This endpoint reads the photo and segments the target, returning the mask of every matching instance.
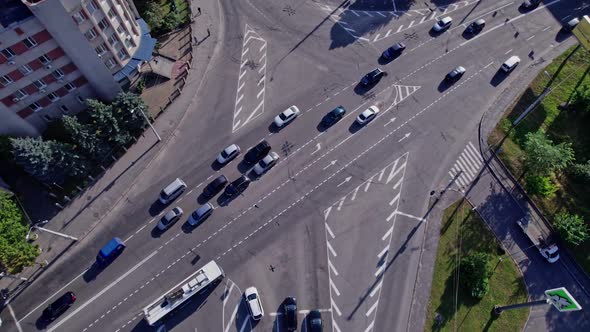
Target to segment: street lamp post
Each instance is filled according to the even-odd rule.
[[[138,107],[138,108],[141,114],[152,130],[156,136],[159,143],[162,139],[161,138],[151,123],[149,119],[143,111],[142,106]],[[135,108],[130,110],[130,113],[134,113],[136,109]]]
[[[30,227],[30,228],[25,238],[26,238],[27,242],[30,238],[31,231],[34,229],[45,232],[62,237],[70,239],[76,241],[78,240],[78,238],[62,233],[47,229],[37,225],[43,225],[47,223],[48,223],[48,219],[43,221],[38,223]]]

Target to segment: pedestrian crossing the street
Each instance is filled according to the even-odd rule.
[[[464,190],[479,174],[483,165],[483,159],[472,142],[469,142],[463,150],[451,169],[448,174],[450,175],[452,181],[454,181],[459,190]]]

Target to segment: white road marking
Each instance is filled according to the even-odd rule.
[[[240,332],[244,332],[244,330],[246,326],[246,324],[250,322],[250,320],[248,317],[246,320],[245,318],[240,329]]]
[[[325,226],[328,232],[332,239],[336,237],[335,236],[333,232],[327,223],[325,223]]]
[[[373,297],[379,290],[382,286],[383,282],[382,279],[373,289],[370,293],[370,297]]]
[[[511,49],[504,53],[504,55],[510,54],[508,53],[512,52],[513,49]]]
[[[525,40],[528,41],[535,37],[535,35],[533,35],[529,37]]]
[[[384,254],[388,252],[389,248],[389,245],[387,245],[377,256],[380,260]]]
[[[548,26],[541,31],[543,32],[547,30],[551,29],[551,26]]]
[[[329,250],[335,258],[336,256],[337,258],[337,254],[336,252],[330,244],[328,241],[327,244]]]
[[[330,279],[330,285],[331,287],[337,295],[338,296],[340,296],[340,293],[333,281],[333,280]]]
[[[367,312],[366,315],[366,317],[369,317],[376,308],[378,304],[378,302],[376,301]]]
[[[333,265],[330,260],[328,260],[328,264],[330,268],[337,277],[339,275],[338,272]]]
[[[339,315],[337,316],[341,316],[342,314],[340,310],[335,303],[333,299],[332,298],[331,303],[332,309]]]
[[[332,206],[328,207],[328,208],[324,210],[324,220],[327,220],[329,214],[332,208]]]
[[[380,265],[374,274],[375,277],[377,277],[383,273],[384,272],[385,264],[381,264],[383,265]]]
[[[374,326],[374,319],[368,326],[365,330],[364,332],[368,332],[372,330]]]
[[[350,199],[351,201],[355,200],[357,193],[360,188],[360,186],[357,186],[353,193],[352,197]]]
[[[11,316],[15,323],[15,325],[17,329],[19,332],[23,332],[23,330],[19,322],[16,317],[11,305],[9,304],[7,304],[7,309],[8,307]]]
[[[240,302],[238,302],[235,307],[230,317],[230,319],[226,327],[225,326],[224,332],[228,332],[229,330],[233,325],[233,323],[240,305]],[[227,297],[229,298],[229,293]]]
[[[425,220],[424,218],[416,216],[410,214],[404,213],[398,210],[395,210],[396,214],[399,215],[410,218],[418,220],[424,222]]]
[[[382,238],[383,241],[385,241],[393,231],[393,227],[394,229],[393,225],[384,235]]]

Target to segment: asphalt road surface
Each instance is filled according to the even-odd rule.
[[[198,103],[187,113],[171,141],[121,203],[114,207],[103,223],[110,226],[86,239],[81,249],[65,257],[58,272],[44,276],[11,304],[24,331],[152,331],[143,319],[141,309],[211,259],[216,261],[227,274],[220,286],[196,298],[167,320],[160,330],[189,331],[283,331],[281,302],[289,295],[298,298],[300,326],[305,325],[308,310],[321,310],[326,331],[385,331],[422,330],[426,299],[414,302],[416,282],[428,216],[430,190],[444,187],[459,173],[461,183],[468,184],[481,161],[472,141],[472,132],[491,103],[509,88],[523,89],[527,83],[518,84],[519,75],[537,65],[545,66],[557,52],[574,44],[574,38],[559,31],[565,18],[589,13],[587,8],[574,1],[547,1],[533,11],[521,12],[516,1],[461,1],[447,6],[444,2],[416,4],[409,8],[398,1],[377,3],[326,1],[245,0],[220,3],[220,32],[225,42],[218,45],[203,87],[197,93]],[[204,186],[221,173],[231,181],[246,173],[254,179],[244,194],[232,199],[219,195],[209,201],[216,207],[211,217],[196,228],[185,227],[186,218],[205,201],[200,195]],[[226,146],[235,142],[245,151],[264,138],[280,156],[279,164],[258,178],[240,156],[224,167],[214,164],[215,156]],[[46,326],[38,318],[49,300],[70,289],[76,292],[78,301],[58,319]],[[90,267],[99,248],[114,235],[125,239],[127,250],[103,271]],[[250,319],[241,294],[249,285],[258,287],[266,315],[258,324]],[[189,185],[186,192],[167,207],[156,203],[160,190],[178,176]],[[165,232],[156,231],[156,223],[173,206],[181,206],[186,216]],[[302,115],[281,130],[272,126],[273,117],[291,105],[297,105]],[[369,90],[358,86],[361,76],[379,65],[389,74]],[[348,110],[344,118],[328,129],[318,125],[325,114],[340,104]],[[408,46],[400,56],[389,62],[378,59],[383,50],[401,40]],[[355,117],[372,104],[381,110],[376,118],[366,126],[355,125]],[[445,33],[433,34],[430,30],[437,17],[451,15],[454,25]],[[498,73],[501,63],[511,55],[518,55],[523,61],[510,75]],[[463,34],[465,27],[479,17],[487,21],[485,29],[473,38]],[[465,75],[455,84],[444,83],[443,77],[459,64],[467,69]]]

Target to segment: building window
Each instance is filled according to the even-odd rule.
[[[16,53],[9,47],[8,47],[4,49],[0,52],[4,55],[5,58],[9,60],[16,56]]]
[[[9,76],[5,75],[1,76],[0,77],[0,83],[4,86],[6,86],[12,83],[13,83],[13,81]]]
[[[64,77],[65,75],[62,70],[58,69],[56,69],[56,70],[52,72],[52,74],[56,79],[60,79]]]
[[[130,56],[126,53],[125,48],[124,50],[123,48],[119,50],[117,55],[119,59],[124,60],[128,58]]]
[[[89,40],[92,40],[98,36],[92,27],[91,29],[84,33],[85,37]]]
[[[43,117],[47,122],[53,122],[54,120],[54,118],[47,114],[44,114]]]
[[[104,54],[107,50],[106,46],[103,42],[102,44],[95,48],[96,53],[100,56]]]
[[[105,63],[105,65],[108,67],[106,68],[112,69],[116,64],[116,63],[113,58],[109,58]]]
[[[109,36],[108,41],[114,48],[118,43],[118,39],[116,33],[113,33]]]
[[[68,91],[72,91],[76,89],[75,85],[74,85],[71,83],[67,83],[65,86],[65,87]]]
[[[44,65],[48,65],[47,64],[51,63],[51,59],[45,54],[41,56],[37,59]]]
[[[63,105],[61,105],[60,108],[61,111],[65,113],[67,113],[69,110],[67,106]]]
[[[14,96],[16,99],[21,100],[27,97],[28,95],[29,94],[25,91],[21,89],[15,91]]]
[[[40,90],[43,89],[48,85],[41,79],[39,80],[37,80],[32,83]]]
[[[30,103],[29,107],[32,111],[36,112],[42,109],[42,107],[36,102],[35,102],[31,104]]]
[[[105,31],[109,26],[108,22],[107,22],[106,18],[103,18],[98,24],[99,28],[103,31]]]
[[[130,48],[135,46],[130,37],[125,40],[125,44],[127,48]]]
[[[60,99],[60,97],[54,92],[50,93],[46,96],[53,102],[54,102]]]
[[[125,29],[124,29],[123,25],[119,25],[118,29],[117,27],[117,31],[119,34],[123,34],[125,33]]]
[[[113,19],[116,15],[115,11],[114,11],[112,7],[108,12],[108,14],[109,18]]]
[[[23,40],[23,42],[29,49],[34,47],[38,45],[36,41],[31,37],[27,37],[27,38]]]
[[[99,9],[93,1],[90,1],[86,6],[86,8],[91,15],[97,10]]]
[[[25,64],[20,67],[19,66],[19,70],[23,75],[27,75],[33,72],[33,69],[29,66]]]
[[[85,21],[85,17],[83,13],[80,11],[78,12],[76,12],[73,16],[74,20],[79,24],[80,24]]]
[[[84,98],[83,98],[79,95],[76,96],[77,101],[83,104],[84,104],[85,100],[84,102]]]

